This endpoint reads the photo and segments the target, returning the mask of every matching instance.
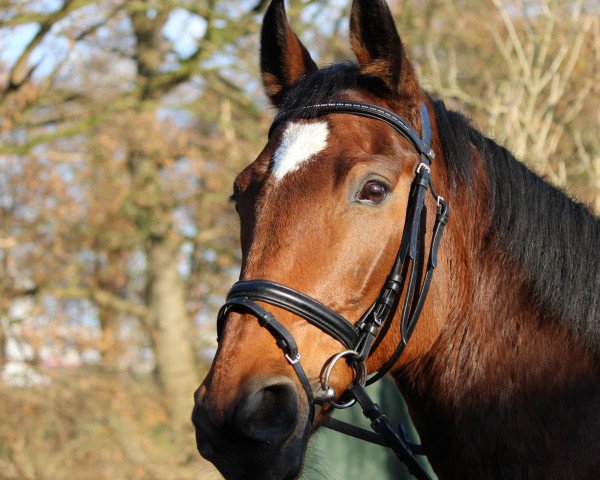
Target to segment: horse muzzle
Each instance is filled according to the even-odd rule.
[[[296,478],[301,470],[304,453],[310,432],[310,426],[307,415],[302,415],[299,404],[299,395],[295,384],[287,377],[277,376],[262,379],[252,382],[252,386],[227,406],[219,405],[218,400],[210,397],[210,390],[203,386],[197,392],[192,418],[196,431],[197,449],[203,457],[213,463],[227,480],[248,479],[266,479],[279,480]]]

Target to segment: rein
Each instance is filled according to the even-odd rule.
[[[353,101],[337,101],[304,107],[285,115],[276,117],[268,136],[284,121],[292,117],[309,119],[328,114],[349,114],[379,120],[389,125],[411,142],[420,155],[420,163],[416,169],[408,200],[406,220],[399,249],[393,266],[376,299],[355,324],[314,299],[289,287],[266,280],[238,281],[229,291],[226,302],[219,311],[216,330],[220,339],[226,317],[231,312],[250,314],[273,336],[288,362],[294,369],[306,393],[310,409],[310,423],[314,418],[315,405],[328,404],[337,409],[346,408],[359,402],[365,416],[370,419],[374,433],[329,417],[324,426],[354,437],[391,448],[413,475],[420,480],[431,480],[414,456],[423,454],[421,447],[410,442],[401,424],[395,430],[379,406],[370,397],[365,387],[379,380],[392,369],[402,354],[414,330],[425,301],[438,260],[438,248],[451,211],[443,198],[437,194],[430,177],[430,167],[434,157],[430,116],[425,102],[421,104],[422,135],[418,134],[403,118],[388,110],[371,104]],[[334,356],[325,364],[319,387],[314,390],[300,362],[301,357],[294,337],[275,317],[256,302],[261,302],[284,309],[304,319],[341,343],[345,350]],[[378,338],[381,328],[389,327],[399,307],[402,292],[406,292],[401,312],[400,330],[401,340],[393,354],[379,370],[367,379],[366,361],[376,340],[382,340],[387,330]],[[335,364],[344,357],[356,371],[354,384],[339,397],[329,385],[329,378]],[[427,261],[425,266],[425,242],[426,214],[424,200],[429,189],[437,203],[437,213]]]

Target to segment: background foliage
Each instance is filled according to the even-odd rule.
[[[238,270],[237,220],[226,201],[234,175],[260,153],[272,114],[262,94],[257,67],[258,35],[264,0],[0,0],[0,372],[0,479],[117,478],[210,478],[217,475],[198,457],[188,419],[193,392],[207,368],[214,350],[214,313]],[[600,212],[600,121],[598,93],[600,86],[600,3],[596,0],[390,0],[401,33],[426,89],[469,114],[480,128],[513,150],[526,163]],[[290,0],[291,22],[321,64],[350,57],[346,33],[349,1]],[[329,470],[322,458],[323,469],[308,469],[307,478]]]

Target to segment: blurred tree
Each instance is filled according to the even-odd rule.
[[[4,326],[2,321],[0,321],[0,369],[2,369],[6,362],[6,344],[7,340]],[[6,313],[0,311],[0,315],[2,318],[6,318]]]
[[[26,35],[20,26],[35,26],[36,32],[26,41],[4,77],[0,98],[2,151],[7,173],[15,171],[10,185],[18,185],[12,203],[15,212],[5,228],[16,240],[12,248],[2,250],[10,285],[3,285],[4,298],[35,294],[39,304],[61,302],[64,315],[75,300],[92,301],[103,336],[98,346],[104,366],[115,369],[119,364],[120,317],[135,318],[150,340],[159,381],[171,405],[175,428],[188,423],[191,395],[199,380],[192,315],[202,309],[198,287],[200,273],[222,275],[234,264],[233,217],[224,213],[229,180],[241,162],[244,144],[260,124],[247,93],[223,76],[219,63],[232,63],[245,38],[257,29],[254,11],[241,9],[237,2],[187,2],[169,1],[143,2],[97,2],[64,0],[54,11],[48,3],[34,1],[8,3],[0,23],[5,38],[12,33]],[[181,28],[189,28],[185,46],[176,45]],[[238,138],[236,128],[245,128],[245,138]],[[245,117],[239,122],[231,122],[232,115]]]
[[[466,111],[485,132],[515,153],[517,157],[561,187],[569,186],[581,198],[593,204],[600,213],[600,145],[598,139],[600,132],[600,119],[597,114],[600,85],[600,7],[596,1],[574,0],[491,0],[487,2],[462,1],[458,2],[432,0],[418,3],[408,0],[395,0],[400,28],[406,33],[425,86],[454,106]]]

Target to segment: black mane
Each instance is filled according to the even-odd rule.
[[[445,160],[448,164],[449,180],[455,190],[458,186],[468,188],[472,178],[471,146],[475,147],[485,159],[490,188],[490,204],[493,214],[493,225],[499,245],[506,259],[521,269],[539,307],[550,315],[557,317],[576,333],[585,337],[591,345],[600,351],[600,221],[582,204],[571,199],[561,190],[549,184],[518,161],[510,152],[482,134],[462,114],[446,109],[442,101],[434,101],[434,107]],[[382,94],[382,85],[375,79],[361,75],[356,64],[336,64],[311,73],[290,89],[280,109],[280,114],[292,113],[298,107],[337,99],[342,90],[362,88]]]
[[[507,260],[521,269],[538,306],[550,315],[557,317],[578,334],[586,338],[594,348],[600,349],[600,220],[592,214],[586,206],[568,197],[564,192],[548,183],[517,160],[510,152],[482,134],[462,114],[446,110],[442,102],[437,101],[435,107],[445,158],[458,155],[469,159],[471,144],[481,153],[485,160],[490,187],[490,204],[493,215],[493,225],[499,244]],[[457,158],[449,158],[455,166],[461,161]],[[461,180],[469,177],[463,174]]]

